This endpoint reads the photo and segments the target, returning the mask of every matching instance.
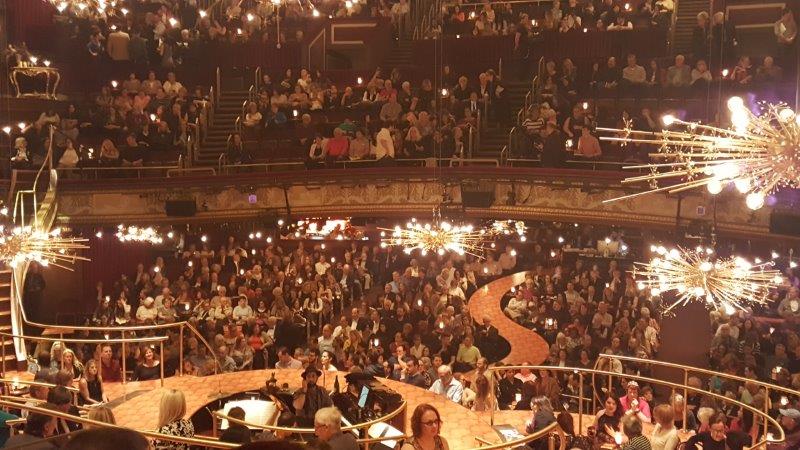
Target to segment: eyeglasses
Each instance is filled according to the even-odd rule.
[[[442,423],[442,421],[438,419],[435,419],[435,420],[424,422],[422,422],[421,421],[422,425],[429,426],[434,426],[441,425]]]

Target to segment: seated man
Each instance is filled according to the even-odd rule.
[[[675,64],[668,68],[666,76],[666,86],[669,88],[674,88],[681,89],[689,86],[691,82],[691,75],[689,66],[685,64],[685,56],[678,54],[675,58]]]
[[[434,381],[429,390],[430,391],[440,395],[445,395],[450,400],[460,404],[461,402],[464,389],[462,384],[453,377],[452,370],[448,365],[442,365],[437,369],[438,379]]]
[[[774,59],[770,56],[766,56],[763,61],[762,65],[757,68],[755,79],[756,82],[765,84],[770,83],[780,82],[783,75],[782,68],[774,64]]]

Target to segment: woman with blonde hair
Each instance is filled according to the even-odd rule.
[[[50,351],[50,369],[55,370],[62,370],[62,362],[63,352],[67,347],[60,341],[55,341],[52,345]]]
[[[87,416],[88,419],[113,425],[116,425],[116,421],[113,412],[109,407],[105,406],[92,407],[94,408],[89,409]],[[85,429],[94,428],[90,425],[86,425]]]
[[[677,430],[674,425],[674,413],[673,406],[668,404],[663,404],[656,407],[653,411],[653,418],[656,424],[650,437],[651,446],[652,450],[675,450],[680,442]]]
[[[71,373],[73,380],[79,380],[82,376],[84,371],[84,367],[82,363],[78,360],[73,350],[65,348],[62,353],[62,363],[63,369]]]
[[[185,397],[182,391],[173,389],[169,389],[164,392],[160,402],[157,432],[169,435],[183,437],[194,437],[195,431],[192,422],[184,417],[186,410],[186,402]],[[172,442],[164,442],[156,440],[154,443],[154,450],[188,450],[189,446],[186,444],[180,444]]]
[[[87,362],[83,374],[78,383],[80,395],[79,400],[80,404],[96,404],[109,401],[103,390],[102,379],[96,360],[92,359]]]
[[[104,165],[115,165],[119,163],[120,159],[120,153],[114,144],[110,139],[104,139],[101,144],[99,158],[100,163]]]

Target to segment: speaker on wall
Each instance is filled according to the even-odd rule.
[[[462,189],[462,202],[464,207],[487,208],[491,207],[494,201],[494,191],[470,191]]]
[[[800,236],[800,214],[793,213],[787,211],[773,210],[770,216],[770,233],[794,236]]]
[[[194,200],[169,200],[165,202],[165,207],[166,215],[170,217],[190,217],[196,215],[197,207]]]

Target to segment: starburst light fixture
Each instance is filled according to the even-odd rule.
[[[423,257],[431,251],[443,256],[446,252],[454,252],[460,255],[468,254],[480,258],[484,258],[484,247],[495,233],[481,229],[476,229],[472,224],[462,225],[457,225],[441,220],[439,208],[435,208],[432,222],[423,224],[412,218],[404,228],[398,225],[393,229],[381,228],[381,247],[385,248],[389,246],[400,246],[407,255],[418,249]]]
[[[122,242],[133,242],[148,243],[156,245],[164,243],[164,238],[160,235],[158,231],[152,227],[147,227],[127,226],[120,224],[117,228],[116,237]]]
[[[731,97],[727,102],[732,124],[730,129],[684,121],[672,115],[665,115],[662,119],[665,129],[660,132],[635,131],[628,125],[623,129],[597,128],[601,131],[614,132],[617,136],[600,138],[604,140],[630,143],[651,144],[659,146],[658,152],[649,154],[654,163],[624,167],[628,169],[649,169],[649,174],[627,178],[622,182],[627,183],[648,182],[650,190],[608,200],[614,201],[655,192],[676,193],[704,186],[712,194],[719,194],[727,184],[732,183],[739,192],[746,195],[745,202],[749,209],[757,210],[763,206],[768,195],[783,187],[800,188],[800,116],[784,104],[761,104],[763,113],[755,116],[746,106],[740,97]],[[679,180],[666,186],[659,186],[659,180]],[[681,126],[681,130],[666,129],[674,125]]]
[[[57,9],[59,13],[64,13],[66,12],[78,15],[89,13],[106,13],[107,10],[115,8],[122,1],[112,0],[43,0],[51,4]]]
[[[16,267],[22,263],[35,261],[44,266],[54,266],[66,269],[73,270],[70,266],[79,260],[88,261],[90,259],[77,255],[77,251],[90,248],[84,244],[88,239],[71,237],[61,237],[61,229],[55,229],[49,233],[35,230],[29,226],[23,227],[17,227],[10,229],[0,226],[0,260],[12,267]]]
[[[717,258],[712,248],[697,247],[693,250],[679,247],[667,250],[664,246],[651,246],[651,251],[657,254],[649,263],[635,262],[633,272],[639,290],[649,288],[652,295],[657,296],[669,291],[675,291],[675,299],[662,310],[666,315],[679,306],[684,306],[691,301],[698,301],[713,309],[723,309],[729,313],[744,309],[747,304],[765,304],[771,291],[784,281],[779,271],[772,269],[774,262],[758,263],[754,264],[741,257]]]

